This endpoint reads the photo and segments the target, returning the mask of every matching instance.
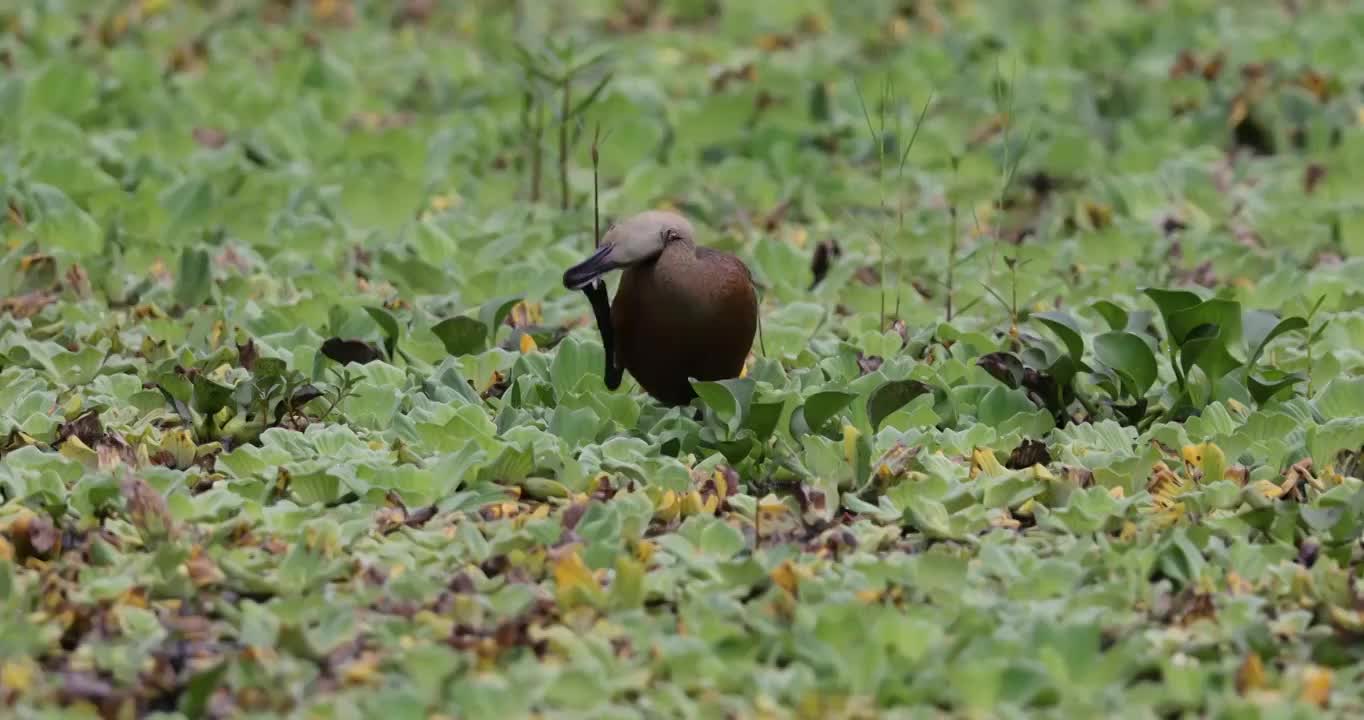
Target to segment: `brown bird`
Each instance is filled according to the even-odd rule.
[[[588,258],[564,272],[563,283],[566,288],[584,290],[592,301],[606,352],[605,384],[612,390],[619,386],[622,371],[627,369],[649,395],[665,405],[686,405],[696,395],[688,378],[706,381],[738,377],[751,348],[757,327],[757,297],[751,274],[745,264],[733,255],[695,244],[693,227],[685,217],[669,211],[646,211],[625,219],[608,230],[599,248]],[[613,302],[607,309],[605,288],[599,278],[615,268],[624,270]]]

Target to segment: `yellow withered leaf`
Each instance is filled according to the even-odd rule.
[[[713,514],[717,511],[719,502],[719,497],[715,495],[706,495],[702,508],[702,512],[706,514]]]
[[[59,453],[66,458],[80,462],[88,467],[94,468],[99,465],[99,454],[83,442],[78,436],[72,435],[62,443]]]
[[[972,461],[970,475],[973,479],[983,472],[988,477],[998,477],[1007,473],[1006,469],[1000,464],[993,451],[987,448],[982,449],[978,448],[972,451]]]
[[[775,584],[792,594],[797,592],[800,578],[794,565],[788,560],[783,562],[770,572],[770,577]]]
[[[770,516],[777,516],[783,514],[789,509],[787,505],[780,500],[775,494],[770,493],[760,499],[758,505],[758,511],[762,514]]]
[[[655,507],[655,517],[666,522],[675,519],[680,515],[681,505],[676,492],[671,490],[666,490],[660,498]]]
[[[538,349],[537,343],[531,335],[527,333],[521,336],[519,347],[521,353],[526,354],[534,352]]]
[[[728,497],[730,493],[727,476],[723,469],[717,468],[712,474],[712,478],[716,492],[720,497]]]
[[[30,687],[35,673],[35,669],[31,661],[26,658],[22,658],[7,661],[0,666],[0,686],[17,693],[23,693]]]
[[[1267,480],[1260,480],[1253,484],[1253,488],[1263,496],[1268,499],[1278,499],[1284,495],[1284,490],[1279,485]]]
[[[576,548],[553,561],[552,571],[556,586],[556,596],[561,605],[572,605],[585,594],[590,597],[601,591],[593,574],[583,561]]]
[[[1236,690],[1243,695],[1248,692],[1264,688],[1266,684],[1265,672],[1262,661],[1257,653],[1251,652],[1243,661],[1236,675]]]
[[[1329,700],[1332,684],[1333,674],[1329,669],[1313,665],[1306,668],[1303,673],[1301,699],[1306,702],[1314,704],[1320,707],[1326,707]]]
[[[861,434],[860,431],[851,425],[844,425],[842,430],[843,434],[843,448],[846,460],[851,464],[855,464],[857,456],[857,441]]]
[[[1219,446],[1210,442],[1187,445],[1182,448],[1181,455],[1183,460],[1190,466],[1202,471],[1202,478],[1204,482],[1212,482],[1223,479],[1227,466],[1226,456]]]
[[[681,513],[689,516],[701,513],[704,508],[704,503],[698,490],[692,489],[683,496],[681,502]]]
[[[161,439],[161,449],[169,454],[174,458],[175,468],[183,470],[189,468],[193,463],[197,454],[197,449],[190,431],[184,428],[176,428],[167,432]]]
[[[344,683],[348,685],[367,685],[380,679],[379,668],[379,656],[372,652],[365,652],[361,656],[344,667],[341,674]]]

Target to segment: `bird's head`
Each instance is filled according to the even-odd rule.
[[[684,217],[671,211],[651,210],[631,216],[610,227],[602,239],[601,245],[591,256],[566,270],[563,276],[563,283],[566,288],[576,290],[584,288],[609,271],[647,262],[658,257],[669,243],[681,242],[694,243],[694,232],[690,222]]]

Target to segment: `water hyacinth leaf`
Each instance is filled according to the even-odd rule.
[[[1293,316],[1278,321],[1271,329],[1255,342],[1254,347],[1246,363],[1247,367],[1254,367],[1267,346],[1281,335],[1299,330],[1305,329],[1309,326],[1307,320],[1301,317]],[[1256,338],[1250,338],[1253,342]]]
[[[810,430],[818,432],[826,426],[833,417],[848,407],[857,396],[852,393],[840,391],[828,390],[818,392],[806,399],[802,407],[802,415]]]
[[[1256,402],[1263,405],[1280,392],[1306,381],[1306,376],[1298,373],[1286,373],[1276,370],[1268,370],[1258,373],[1247,373],[1246,378],[1247,388]]]
[[[873,431],[879,430],[881,423],[889,416],[919,396],[931,393],[932,389],[924,383],[913,380],[897,380],[886,382],[877,387],[867,398],[867,415]]]
[[[1332,379],[1318,391],[1312,402],[1313,408],[1326,419],[1343,419],[1357,417],[1364,406],[1364,377],[1338,377]]]
[[[478,315],[480,320],[486,328],[486,336],[489,343],[495,342],[497,333],[509,314],[516,305],[522,301],[522,296],[516,295],[492,300],[485,303],[480,307]]]
[[[831,436],[836,429],[829,425],[832,416],[847,406],[857,395],[835,391],[826,391],[810,395],[809,400],[791,411],[791,419],[787,426],[792,439],[800,439],[815,432],[824,435]],[[810,406],[810,401],[824,393],[833,393],[827,397],[821,398],[815,411],[822,420],[815,424],[806,419],[806,413]]]
[[[707,554],[727,559],[741,551],[745,546],[745,540],[740,531],[722,520],[713,520],[700,533],[700,549]]]
[[[743,425],[747,418],[756,383],[751,378],[738,378],[719,381],[702,381],[692,380],[691,384],[703,404],[714,412],[716,417],[733,432]]]
[[[210,257],[207,251],[198,247],[191,247],[182,251],[174,288],[174,297],[176,304],[182,307],[192,307],[200,305],[209,298],[211,289],[211,274]]]
[[[1102,317],[1112,331],[1119,331],[1128,329],[1129,315],[1127,310],[1108,300],[1100,300],[1091,304],[1090,308]]]
[[[229,669],[229,663],[225,661],[215,664],[194,674],[187,683],[185,693],[179,697],[178,709],[188,717],[200,717],[208,706],[211,698]]]
[[[208,181],[201,179],[187,179],[167,189],[162,200],[171,217],[166,229],[167,238],[173,238],[203,223],[207,214],[213,208],[212,188]]]
[[[1240,341],[1242,333],[1242,315],[1240,303],[1216,297],[1192,306],[1175,311],[1168,319],[1171,335],[1177,344],[1182,346],[1203,334],[1194,332],[1209,326],[1218,329],[1218,336],[1225,347],[1229,348]]]
[[[380,328],[385,338],[385,348],[386,354],[390,359],[395,357],[397,345],[402,335],[401,325],[390,311],[382,307],[366,306],[365,310]]]
[[[998,428],[1018,414],[1032,412],[1037,408],[1022,390],[1009,388],[1002,385],[993,385],[979,400],[975,412],[979,421],[987,426]]]
[[[1230,354],[1220,328],[1212,325],[1202,325],[1193,329],[1185,339],[1180,350],[1180,360],[1181,368],[1185,374],[1195,365],[1203,370],[1215,383],[1228,373],[1242,366],[1242,363]]]
[[[918,496],[909,501],[905,510],[906,518],[912,526],[927,536],[934,538],[951,539],[955,537],[949,513],[943,503],[928,497]]]
[[[457,357],[481,352],[487,347],[488,327],[484,323],[466,316],[455,316],[441,321],[430,329],[442,343],[447,353]]]
[[[1082,334],[1075,320],[1069,314],[1060,312],[1043,312],[1030,315],[1050,329],[1063,343],[1073,363],[1078,367],[1083,369],[1084,342]]]
[[[342,496],[342,486],[339,478],[327,472],[316,472],[301,476],[296,476],[291,479],[290,486],[294,496],[301,505],[328,504],[335,502]]]
[[[589,388],[601,386],[585,382],[585,378],[601,378],[604,365],[604,352],[602,344],[594,340],[584,340],[575,335],[570,335],[557,347],[553,362],[550,368],[550,376],[554,389],[560,396],[581,387]]]
[[[748,418],[744,426],[752,430],[758,441],[766,441],[776,429],[785,403],[777,400],[777,402],[754,402],[750,405]]]
[[[193,380],[193,409],[200,414],[211,415],[228,406],[233,401],[233,389],[212,380],[202,374],[197,374]]]
[[[976,365],[985,371],[997,380],[1010,387],[1017,387],[1022,383],[1025,373],[1023,362],[1016,355],[1006,352],[993,352],[980,356],[976,361]],[[1043,359],[1039,364],[1043,366],[1051,365]]]
[[[1150,348],[1140,337],[1126,331],[1113,331],[1096,336],[1093,341],[1096,359],[1120,374],[1133,397],[1142,397],[1151,387],[1159,376],[1156,359]]]
[[[1203,301],[1200,296],[1190,291],[1148,288],[1143,291],[1157,307],[1167,331],[1170,335],[1172,345],[1177,346],[1182,344],[1183,336],[1176,333],[1172,325],[1172,317],[1179,312],[1195,306]]]
[[[708,441],[706,435],[707,429],[702,429],[701,434],[702,444],[708,447],[712,447],[720,452],[729,464],[739,464],[751,454],[756,445],[752,431],[740,431],[738,435],[731,439],[716,439]]]

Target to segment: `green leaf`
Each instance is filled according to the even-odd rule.
[[[214,382],[201,373],[195,376],[193,380],[193,409],[197,412],[204,415],[211,415],[228,406],[233,400],[233,388]]]
[[[870,393],[867,400],[867,415],[873,431],[877,431],[886,418],[919,396],[933,392],[929,386],[921,382],[913,380],[896,380],[884,382]]]
[[[1031,318],[1036,319],[1054,332],[1062,341],[1076,366],[1083,369],[1084,340],[1076,322],[1069,314],[1060,312],[1043,312],[1032,314]]]
[[[1129,393],[1134,397],[1139,398],[1145,395],[1157,378],[1158,372],[1156,359],[1148,344],[1135,334],[1123,331],[1115,331],[1098,335],[1094,339],[1095,356],[1103,364],[1111,368],[1120,374]]]
[[[384,334],[386,355],[391,361],[396,355],[396,348],[402,334],[402,329],[394,315],[385,308],[374,306],[365,306],[365,310],[376,323]]]
[[[1329,381],[1317,393],[1312,403],[1318,413],[1327,420],[1357,418],[1364,414],[1364,377],[1337,377]]]
[[[1185,308],[1172,313],[1168,320],[1171,335],[1177,345],[1182,346],[1195,336],[1194,331],[1209,325],[1217,328],[1224,348],[1230,348],[1240,341],[1242,329],[1242,318],[1241,307],[1238,302],[1217,298],[1213,298],[1194,306]]]
[[[1247,389],[1256,402],[1263,405],[1280,391],[1306,381],[1306,376],[1299,373],[1284,373],[1280,371],[1272,370],[1264,372],[1264,378],[1248,372],[1246,378]]]
[[[640,607],[646,598],[645,577],[645,569],[642,563],[625,554],[617,555],[615,563],[615,573],[611,588],[611,597],[614,607],[621,609],[631,609]]]
[[[912,525],[927,536],[937,538],[950,538],[954,537],[948,512],[945,506],[939,501],[921,495],[911,499],[905,511]]]
[[[718,556],[723,559],[731,558],[747,546],[741,532],[723,520],[715,519],[701,532],[699,545],[701,550],[708,554]]]
[[[339,478],[327,472],[316,472],[307,475],[294,477],[291,481],[291,488],[296,499],[302,505],[310,505],[320,503],[333,503],[342,496],[342,488]]]
[[[1242,366],[1242,363],[1228,352],[1225,338],[1218,327],[1211,325],[1199,325],[1185,339],[1180,350],[1180,359],[1181,369],[1187,374],[1190,368],[1195,365],[1201,368],[1214,383],[1230,372]]]
[[[975,411],[978,419],[984,425],[998,429],[1015,416],[1021,413],[1031,413],[1037,409],[1033,402],[1029,400],[1025,391],[994,383],[979,400],[978,405]]]
[[[833,417],[854,400],[857,395],[837,390],[825,390],[810,396],[803,404],[792,410],[790,423],[787,428],[791,433],[791,438],[799,439],[814,432],[818,434],[833,429],[825,427]],[[809,421],[811,416],[815,421]],[[808,412],[810,417],[805,416]]]
[[[485,324],[466,316],[454,316],[438,323],[430,329],[442,343],[448,353],[455,357],[478,353],[485,349],[488,329]]]
[[[704,405],[712,410],[720,421],[726,424],[732,433],[743,425],[747,417],[752,397],[756,384],[751,378],[736,378],[720,381],[701,381],[693,380],[691,384]]]
[[[1255,346],[1246,363],[1247,367],[1254,367],[1264,350],[1274,339],[1286,333],[1307,328],[1309,324],[1305,318],[1293,316],[1278,321],[1273,327]]]
[[[184,249],[180,256],[179,268],[176,275],[173,295],[177,305],[183,308],[195,307],[204,303],[210,296],[211,282],[210,255],[198,246]]]
[[[230,663],[223,661],[215,664],[208,668],[194,674],[186,684],[184,693],[180,697],[178,707],[181,713],[191,718],[202,717],[211,697],[220,684],[228,669]]]
[[[1153,301],[1161,315],[1167,331],[1171,337],[1172,346],[1177,347],[1182,344],[1183,337],[1175,332],[1172,325],[1172,317],[1179,312],[1203,302],[1200,296],[1190,291],[1182,290],[1170,290],[1147,288],[1143,292]]]
[[[186,179],[168,189],[161,198],[170,217],[165,229],[165,236],[170,242],[181,243],[180,237],[186,232],[204,224],[213,205],[212,187],[207,181],[200,179]]]
[[[550,377],[555,391],[562,402],[565,395],[578,389],[594,392],[598,392],[602,386],[600,382],[605,364],[603,346],[596,339],[584,340],[576,335],[570,335],[556,349],[556,353],[550,368]],[[596,382],[584,385],[585,378],[596,378]]]
[[[1125,309],[1112,302],[1105,300],[1100,300],[1091,304],[1090,308],[1102,317],[1109,326],[1111,330],[1116,331],[1127,330],[1129,315]]]
[[[774,402],[755,402],[751,403],[745,427],[751,430],[759,441],[766,441],[776,429],[785,403],[781,401]]]
[[[497,332],[512,309],[521,301],[523,296],[518,295],[493,299],[483,304],[478,311],[479,319],[486,328],[486,337],[490,344],[496,341]],[[462,354],[452,352],[452,354]]]
[[[858,395],[843,391],[827,390],[818,392],[807,398],[801,409],[803,418],[810,431],[818,432],[824,428],[832,418],[846,408]]]

